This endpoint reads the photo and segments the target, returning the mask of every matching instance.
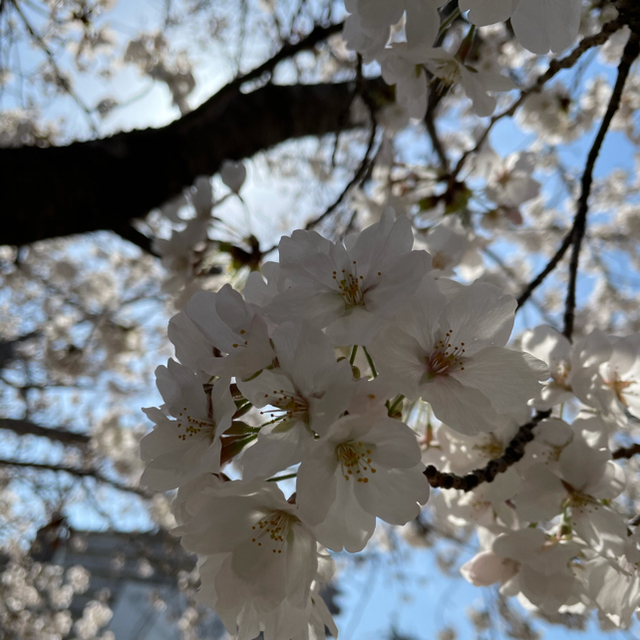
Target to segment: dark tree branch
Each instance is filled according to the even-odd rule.
[[[612,460],[629,459],[634,456],[640,453],[640,443],[635,443],[627,447],[622,447],[613,451],[612,454]]]
[[[22,245],[49,238],[109,229],[119,229],[180,193],[201,175],[215,175],[225,159],[241,160],[287,140],[308,136],[321,136],[338,129],[340,116],[353,88],[351,83],[281,86],[268,85],[250,94],[235,93],[222,102],[215,99],[164,128],[132,131],[101,140],[73,144],[67,147],[0,149],[0,175],[5,186],[3,210],[12,223],[5,225],[0,236],[0,244]],[[367,90],[378,98],[377,103],[385,102],[386,89],[382,81],[365,81]],[[365,122],[349,120],[346,127],[364,126]]]
[[[28,420],[18,419],[0,418],[0,429],[9,430],[21,436],[26,435],[32,435],[46,438],[52,441],[61,443],[65,445],[71,445],[83,448],[87,446],[90,441],[90,437],[85,434],[72,432],[64,429],[43,427]]]
[[[520,427],[517,433],[507,446],[503,455],[490,461],[482,468],[476,469],[465,475],[461,476],[451,473],[440,472],[432,465],[427,466],[424,472],[431,486],[435,488],[454,489],[468,492],[485,482],[492,482],[498,474],[503,473],[524,456],[526,444],[534,439],[533,430],[539,422],[549,417],[551,412],[545,411],[537,413],[531,421]]]
[[[522,291],[517,300],[518,305],[517,310],[519,310],[537,288],[555,268],[564,256],[572,242],[573,230],[572,228],[565,236],[562,243],[554,255],[544,268]]]
[[[443,96],[443,93],[432,90],[429,91],[426,115],[425,116],[425,123],[427,132],[431,141],[432,147],[438,158],[442,170],[446,175],[449,170],[449,160],[437,130],[435,119],[437,108]]]
[[[631,66],[640,53],[640,35],[632,32],[626,45],[618,67],[617,77],[608,106],[592,146],[589,153],[581,181],[581,191],[575,216],[572,233],[572,251],[569,269],[569,279],[565,307],[563,333],[570,341],[573,333],[576,302],[576,287],[582,241],[586,230],[586,222],[588,210],[588,201],[591,190],[594,167],[603,142],[612,120],[620,104],[624,88]]]
[[[281,62],[294,56],[299,52],[311,49],[331,36],[340,32],[343,27],[343,23],[336,23],[325,27],[317,26],[305,37],[295,42],[288,42],[274,55],[260,66],[245,74],[236,78],[224,87],[207,102],[220,101],[232,94],[239,92],[243,85],[250,81],[263,79],[270,76],[277,65]]]
[[[225,159],[238,160],[252,156],[284,141],[307,136],[321,136],[340,129],[367,125],[365,120],[340,122],[344,107],[353,92],[353,83],[281,86],[269,84],[250,93],[242,93],[241,89],[250,81],[268,80],[272,71],[279,62],[315,45],[340,30],[341,24],[316,28],[308,37],[286,45],[268,61],[253,71],[233,81],[197,109],[163,128],[124,132],[105,139],[75,143],[65,147],[0,149],[0,175],[5,186],[3,209],[12,220],[0,236],[0,244],[22,245],[49,238],[107,229],[126,236],[147,250],[149,241],[142,234],[126,230],[132,221],[177,195],[199,176],[216,174]],[[364,80],[363,86],[377,106],[390,101],[390,91],[381,80]]]
[[[0,459],[0,466],[5,466],[43,471],[62,472],[78,478],[91,478],[100,483],[107,485],[124,492],[133,493],[143,498],[149,499],[153,494],[142,489],[123,484],[115,480],[110,479],[106,477],[99,471],[93,468],[84,469],[70,466],[18,461],[4,459]]]

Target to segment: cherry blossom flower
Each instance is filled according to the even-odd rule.
[[[267,483],[259,480],[226,482],[211,476],[189,486],[183,487],[179,493],[177,515],[182,523],[174,532],[182,537],[182,543],[185,548],[204,556],[219,556],[213,582],[216,595],[216,608],[221,611],[240,609],[249,601],[260,612],[273,611],[286,600],[295,607],[307,608],[312,583],[316,578],[321,560],[315,537],[307,525],[302,522],[297,507],[287,502],[279,488],[273,483]]]
[[[277,607],[266,611],[260,606],[260,602],[242,595],[244,586],[224,564],[225,554],[207,556],[199,568],[201,577],[201,587],[197,596],[197,601],[216,610],[228,632],[238,640],[251,640],[259,636],[261,632],[266,640],[280,640],[285,637],[294,640],[319,640],[325,637],[325,626],[336,639],[338,631],[329,611],[319,592],[321,584],[328,581],[333,573],[333,562],[328,555],[319,553],[320,564],[325,566],[323,570],[319,570],[311,587],[307,602],[304,607],[295,606],[290,600],[284,599]],[[224,601],[225,607],[218,596],[215,583],[223,583],[227,589],[240,595],[235,602]]]
[[[269,339],[267,324],[260,314],[258,308],[245,302],[240,294],[229,285],[225,285],[217,292],[198,292],[190,300],[187,307],[187,316],[214,348],[218,350],[219,356],[203,354],[198,364],[202,369],[213,375],[236,377],[242,379],[248,378],[273,363],[274,355]],[[218,357],[225,353],[227,357]]]
[[[245,480],[259,476],[267,477],[278,471],[300,462],[303,446],[318,433],[322,434],[344,413],[355,390],[351,366],[347,360],[337,362],[333,347],[322,331],[306,323],[285,323],[279,326],[272,336],[278,363],[278,368],[263,370],[260,375],[246,382],[238,382],[238,386],[244,396],[256,407],[261,408],[269,405],[273,409],[264,413],[273,420],[273,424],[261,429],[256,444],[244,452],[242,460]]]
[[[626,410],[636,417],[640,417],[640,334],[626,337],[609,337],[596,330],[575,345],[576,355],[584,365],[575,371],[572,377],[572,387],[576,396],[585,403],[601,411],[606,415],[610,413],[624,422],[624,414]]]
[[[380,334],[371,350],[378,370],[394,379],[403,394],[412,399],[420,397],[430,403],[437,418],[453,429],[467,435],[494,430],[498,416],[517,413],[528,400],[538,394],[539,381],[548,377],[548,371],[542,362],[527,354],[504,348],[511,331],[516,303],[514,299],[490,284],[477,282],[467,287],[449,285],[451,298],[447,299],[430,277],[425,279],[408,312],[399,314],[392,325]]]
[[[405,35],[410,46],[417,46],[423,44],[432,46],[439,31],[440,19],[438,8],[445,4],[447,0],[398,0],[392,3],[385,0],[345,0],[345,7],[350,14],[349,19],[354,19],[349,26],[352,37],[347,39],[356,50],[362,52],[363,36],[382,40],[382,34],[386,35],[380,49],[385,45],[389,35],[390,28],[398,23],[405,14]],[[353,38],[356,27],[363,34],[358,38]]]
[[[592,602],[616,627],[629,628],[632,616],[637,610],[640,605],[640,552],[638,548],[638,535],[635,533],[626,537],[624,541],[624,552],[618,557],[608,558],[590,553],[590,557],[583,563],[582,580],[585,592],[585,597]]]
[[[495,98],[487,94],[488,91],[497,92],[508,91],[514,88],[512,81],[499,73],[479,70],[465,64],[455,56],[442,49],[431,49],[421,48],[421,52],[413,54],[422,57],[425,65],[435,76],[450,85],[460,85],[473,104],[473,108],[477,115],[482,117],[489,116],[494,112],[497,102]]]
[[[562,2],[551,0],[460,0],[460,11],[469,11],[468,17],[470,21],[479,26],[483,26],[505,21],[510,18],[515,34],[522,46],[534,53],[543,54],[560,51],[571,45],[577,37],[580,19],[581,0],[566,0]]]
[[[603,504],[603,500],[610,500],[620,494],[624,487],[624,475],[621,468],[613,462],[609,451],[592,449],[581,436],[574,436],[573,440],[564,447],[558,457],[558,464],[551,467],[545,463],[537,463],[528,468],[523,477],[522,487],[515,499],[518,513],[524,521],[534,522],[550,520],[566,509],[570,509],[570,523],[574,532],[592,548],[602,555],[612,555],[620,551],[620,546],[626,536],[626,527],[622,518],[614,511]]]
[[[420,450],[414,433],[405,424],[382,415],[376,417],[348,415],[335,422],[325,435],[307,446],[298,471],[297,486],[297,502],[305,520],[314,526],[313,530],[322,544],[333,550],[345,549],[352,552],[361,550],[374,532],[376,516],[392,524],[404,524],[417,516],[429,496],[429,485],[423,473]]]
[[[459,219],[454,216],[448,216],[440,223],[428,230],[425,236],[420,235],[417,240],[431,255],[433,271],[438,272],[437,276],[453,276],[454,268],[461,263],[467,253],[472,251],[472,247],[470,235],[462,226]]]
[[[281,269],[294,285],[278,296],[265,309],[265,314],[277,323],[296,318],[306,318],[317,327],[324,328],[326,333],[335,345],[367,345],[415,289],[424,275],[430,268],[430,258],[426,252],[412,251],[413,237],[409,220],[403,217],[394,221],[391,213],[386,213],[379,222],[364,230],[348,248],[340,243],[333,243],[312,231],[294,231],[291,237],[283,237],[279,246]]]
[[[572,399],[573,395],[569,380],[572,364],[571,360],[572,352],[572,346],[568,339],[560,333],[548,325],[541,325],[532,330],[524,332],[522,339],[522,347],[524,351],[545,362],[548,366],[552,377],[540,390],[539,396],[532,401],[533,406],[539,409],[547,409]]]
[[[158,491],[164,491],[178,487],[201,473],[219,471],[221,446],[220,435],[231,426],[232,417],[236,409],[230,393],[228,380],[220,380],[205,391],[201,377],[173,360],[169,360],[168,367],[161,366],[156,370],[157,386],[165,401],[164,407],[167,413],[175,419],[168,418],[161,410],[154,408],[144,409],[145,413],[155,424],[155,429],[140,442],[141,457],[147,464],[140,483]]]
[[[475,586],[489,586],[498,582],[502,584],[506,582],[516,575],[520,564],[514,560],[500,556],[492,551],[484,551],[479,553],[461,567],[460,572],[466,580]]]
[[[532,177],[535,166],[535,158],[533,153],[526,152],[512,154],[502,161],[494,163],[487,178],[488,184],[486,190],[486,194],[488,198],[499,205],[506,207],[518,207],[525,202],[537,197],[540,191],[540,183]]]
[[[492,550],[497,556],[517,562],[518,569],[510,579],[503,583],[500,591],[505,595],[514,595],[520,592],[529,601],[546,613],[555,613],[564,605],[577,601],[579,596],[579,583],[571,568],[571,560],[577,556],[581,547],[575,542],[562,540],[545,534],[540,528],[528,528],[501,534],[492,543]]]
[[[443,49],[423,45],[411,47],[405,43],[395,43],[379,56],[383,77],[388,84],[397,84],[397,101],[404,106],[412,117],[423,118],[426,111],[426,78],[423,65],[437,78],[449,85],[460,85],[472,101],[475,112],[480,116],[488,116],[492,114],[497,103],[495,98],[488,95],[487,91],[507,91],[513,89],[513,84],[508,78],[497,73],[478,70],[466,65],[456,57]]]

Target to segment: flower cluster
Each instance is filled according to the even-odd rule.
[[[142,442],[142,454],[147,464],[142,483],[156,490],[178,489],[173,508],[184,547],[199,554],[202,583],[199,599],[215,608],[230,633],[241,638],[294,638],[323,637],[324,627],[336,631],[319,591],[334,571],[328,551],[361,551],[374,533],[377,518],[399,526],[417,518],[430,493],[418,433],[402,420],[403,402],[428,401],[436,417],[461,434],[472,435],[493,430],[496,421],[517,419],[549,374],[545,364],[529,354],[505,348],[514,321],[515,300],[487,282],[465,286],[438,275],[427,252],[415,249],[410,219],[386,212],[379,221],[344,243],[330,241],[313,231],[296,231],[279,242],[280,263],[268,263],[249,276],[242,294],[227,285],[216,292],[197,292],[168,328],[178,359],[157,370],[157,383],[165,405],[145,411],[156,427]],[[286,496],[276,483],[295,478],[295,490]],[[221,467],[238,459],[229,472]]]
[[[523,334],[522,345],[527,352],[547,363],[551,377],[528,403],[549,414],[558,409],[576,417],[570,422],[552,416],[539,423],[522,459],[490,485],[483,485],[465,495],[445,489],[431,505],[448,523],[475,523],[482,550],[460,568],[464,577],[477,587],[498,584],[503,595],[517,596],[523,605],[552,617],[563,613],[584,614],[595,608],[603,625],[627,628],[640,603],[640,548],[635,520],[630,518],[623,504],[616,501],[627,485],[624,468],[615,462],[614,448],[617,434],[637,420],[640,377],[640,347],[637,336],[612,337],[595,330],[572,343],[568,339],[546,324]],[[519,428],[515,422],[504,421],[498,430],[472,438],[464,438],[441,425],[431,432],[426,456],[441,467],[462,474],[505,453]]]
[[[396,85],[396,100],[412,118],[424,118],[427,106],[427,73],[440,83],[449,86],[460,85],[472,102],[478,116],[490,116],[496,106],[496,99],[488,92],[505,91],[514,88],[509,79],[492,68],[487,69],[467,61],[468,46],[461,45],[455,54],[435,46],[439,35],[443,34],[454,16],[440,15],[439,10],[446,4],[445,0],[407,0],[392,2],[385,0],[344,0],[349,15],[345,23],[343,36],[349,48],[361,54],[366,62],[376,60],[381,66],[383,79],[389,84]],[[538,0],[460,0],[459,11],[464,13],[475,28],[502,23],[510,19],[516,38],[525,49],[538,54],[561,51],[575,42],[580,24],[581,1],[545,2]]]

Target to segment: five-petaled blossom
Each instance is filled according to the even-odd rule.
[[[273,299],[265,311],[268,317],[279,323],[289,320],[306,318],[310,323],[324,330],[335,346],[368,345],[377,333],[387,324],[389,319],[407,300],[431,267],[430,255],[422,251],[412,251],[413,235],[408,218],[399,218],[394,221],[392,215],[387,213],[380,220],[363,231],[349,246],[329,241],[313,231],[296,231],[289,237],[283,237],[279,243],[280,264],[283,271],[292,283],[291,287]]]
[[[231,426],[232,417],[236,409],[229,390],[229,381],[222,379],[204,388],[202,377],[170,359],[167,367],[161,366],[156,370],[157,386],[165,401],[165,413],[156,408],[150,408],[143,410],[155,424],[155,429],[141,441],[141,458],[148,462],[140,483],[158,491],[164,491],[175,488],[203,473],[218,472],[220,468],[221,434]]]
[[[429,486],[420,463],[421,455],[414,432],[401,422],[384,416],[356,416],[348,415],[335,422],[326,434],[307,446],[298,472],[297,497],[301,512],[309,523],[315,525],[314,531],[321,543],[333,550],[347,549],[352,552],[361,550],[374,532],[376,516],[392,524],[404,524],[419,515],[420,505],[429,499]]]
[[[442,284],[443,294],[434,280],[426,277],[408,312],[401,312],[387,329],[381,333],[371,349],[379,370],[395,381],[399,392],[412,399],[420,397],[431,405],[435,415],[453,429],[467,435],[495,430],[498,416],[516,413],[539,391],[539,381],[549,377],[545,364],[527,354],[505,348],[513,323],[516,300],[491,284],[477,282],[467,287]]]

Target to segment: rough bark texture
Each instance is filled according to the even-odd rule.
[[[3,228],[0,234],[0,244],[21,245],[49,238],[109,229],[126,237],[131,230],[130,223],[179,193],[199,176],[216,174],[225,159],[236,160],[247,158],[287,140],[308,136],[317,136],[365,124],[353,121],[345,112],[353,95],[354,83],[280,86],[269,84],[248,94],[233,90],[216,94],[196,110],[163,128],[130,131],[99,140],[75,143],[65,147],[0,149],[0,181],[3,186]],[[367,81],[365,89],[375,97],[386,92],[382,82]]]

